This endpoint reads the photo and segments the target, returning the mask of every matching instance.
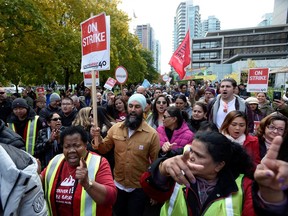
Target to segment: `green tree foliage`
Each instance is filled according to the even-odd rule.
[[[69,83],[79,83],[83,80],[83,76],[80,72],[81,56],[81,34],[80,23],[87,19],[93,14],[95,15],[104,12],[110,16],[111,37],[110,50],[110,71],[100,71],[100,77],[101,83],[104,83],[108,77],[114,77],[115,69],[120,65],[124,66],[127,70],[129,74],[129,78],[128,83],[137,82],[142,82],[144,78],[154,79],[157,73],[153,67],[153,62],[151,53],[143,50],[140,45],[139,41],[135,35],[129,33],[129,17],[122,11],[117,9],[118,0],[81,0],[0,0],[0,68],[2,76],[0,78],[0,83],[11,82],[15,84],[20,83],[34,85],[47,84],[55,79],[58,83],[65,84],[67,89]]]

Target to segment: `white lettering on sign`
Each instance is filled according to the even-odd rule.
[[[262,75],[263,74],[262,71],[255,71],[255,75]]]
[[[249,80],[266,80],[267,78],[267,76],[251,76],[250,75]]]
[[[83,38],[83,47],[87,47],[85,46],[95,43],[103,42],[107,39],[106,38],[105,32],[101,32],[99,33],[95,33],[92,35],[86,36],[88,37]]]
[[[97,21],[96,23],[92,23],[88,25],[88,33],[94,32],[92,33],[94,33],[98,32],[98,28]]]

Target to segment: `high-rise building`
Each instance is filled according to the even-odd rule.
[[[274,7],[272,23],[274,25],[288,24],[288,1],[286,0],[274,0]]]
[[[176,10],[176,15],[174,18],[174,27],[173,42],[174,40],[173,46],[173,50],[174,52],[181,43],[185,37],[187,31],[190,29],[190,36],[191,38],[198,37],[200,36],[201,28],[200,30],[201,23],[200,19],[201,19],[199,12],[199,6],[193,6],[193,2],[192,0],[188,0],[188,1],[180,3]]]
[[[220,30],[220,24],[221,24],[219,20],[220,19],[218,19],[214,16],[209,16],[207,20],[203,20],[201,23],[201,37],[204,37],[207,32],[210,31],[215,31]]]
[[[156,70],[160,73],[160,66],[159,68],[160,62],[160,53],[159,46],[160,48],[159,41],[156,41],[154,37],[154,31],[150,24],[146,24],[144,25],[137,25],[136,30],[136,34],[143,48],[148,50],[152,52],[153,57],[154,61],[154,66]]]
[[[154,56],[153,54],[154,58],[155,63],[154,61],[154,63],[156,71],[158,71],[158,73],[161,73],[161,48],[159,40],[156,40],[155,47]]]
[[[176,16],[174,17],[174,21],[173,44],[173,52],[176,50],[181,43],[185,37],[187,31],[190,29],[190,37],[191,39],[195,38],[204,37],[205,33],[209,31],[213,31],[220,30],[220,21],[214,16],[209,16],[207,20],[204,20],[202,24],[201,21],[200,7],[196,5],[195,7],[193,4],[193,0],[188,0],[184,2],[181,2],[178,6],[176,10]],[[173,72],[173,68],[171,68],[172,70]]]
[[[154,49],[153,44],[154,46],[154,31],[150,24],[145,24],[147,25],[137,25],[136,30],[136,34],[138,38],[144,49],[149,49],[147,50],[153,51]]]
[[[272,25],[273,13],[267,13],[262,16],[262,21],[257,25],[260,26],[268,26]]]

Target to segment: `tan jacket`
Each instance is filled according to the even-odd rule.
[[[128,136],[128,130],[125,126],[124,122],[120,122],[112,126],[109,130],[106,137],[103,139],[103,143],[99,145],[98,151],[103,154],[106,153],[114,147],[115,166],[114,171],[114,177],[117,182],[126,187],[131,188],[140,188],[140,178],[142,174],[147,170],[151,162],[152,162],[157,158],[160,147],[159,137],[156,130],[151,127],[143,120],[139,127],[129,139]]]

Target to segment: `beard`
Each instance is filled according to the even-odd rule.
[[[125,126],[132,130],[134,130],[138,128],[142,122],[143,118],[143,113],[142,111],[140,115],[139,113],[139,115],[134,112],[132,112],[128,114],[125,119]]]

